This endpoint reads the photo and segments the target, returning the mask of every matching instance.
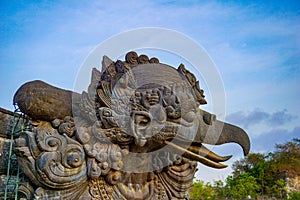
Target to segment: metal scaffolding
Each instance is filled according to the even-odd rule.
[[[10,200],[14,199],[17,200],[18,198],[18,192],[20,184],[22,184],[24,180],[24,176],[22,172],[20,170],[20,166],[18,165],[17,158],[15,154],[13,149],[14,147],[14,141],[19,135],[22,132],[30,129],[31,122],[25,115],[21,113],[20,109],[15,106],[15,110],[14,112],[10,130],[8,134],[8,137],[10,141],[9,144],[8,157],[7,166],[7,170],[5,184],[4,200]]]

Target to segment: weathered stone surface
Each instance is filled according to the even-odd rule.
[[[19,88],[14,96],[14,104],[17,104],[21,111],[27,114],[33,119],[43,120],[48,121],[54,120],[56,118],[62,118],[65,116],[72,116],[72,97],[76,98],[76,93],[58,88],[50,85],[42,81],[34,81],[26,83]]]
[[[0,108],[0,174],[3,175],[7,173],[7,167],[9,150],[10,142],[10,137],[11,125],[13,117],[13,112]]]
[[[1,136],[0,141],[0,174],[6,174],[7,170],[8,156],[9,152],[10,140],[6,138],[2,138]]]
[[[7,133],[9,133],[11,128],[11,122],[13,118],[13,112],[7,110],[2,108],[0,108],[0,137],[6,138],[7,137],[8,137]]]
[[[30,180],[30,184],[22,187],[23,195],[36,199],[49,199],[59,197],[65,199],[166,199],[188,199],[187,190],[191,186],[198,161],[210,167],[219,168],[227,167],[221,163],[227,160],[232,156],[220,156],[206,148],[203,144],[222,144],[234,141],[242,146],[245,155],[249,152],[250,144],[247,134],[241,128],[216,120],[216,116],[200,109],[199,106],[206,103],[204,93],[194,75],[181,64],[177,69],[162,63],[156,58],[149,58],[145,55],[139,55],[135,52],[129,52],[126,56],[124,62],[119,60],[115,62],[106,57],[104,58],[102,70],[93,69],[92,80],[87,92],[78,94],[51,86],[40,81],[35,81],[24,84],[17,92],[14,99],[23,112],[33,119],[31,128],[21,132],[15,139],[14,149],[21,167],[23,171]]]

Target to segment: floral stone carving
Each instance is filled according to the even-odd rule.
[[[216,120],[216,116],[198,108],[206,103],[204,93],[194,75],[181,64],[177,69],[162,63],[156,58],[149,59],[146,55],[138,55],[134,52],[128,52],[124,61],[118,60],[114,62],[104,55],[102,72],[93,69],[91,82],[87,92],[77,93],[57,88],[40,81],[29,82],[21,86],[14,96],[14,101],[25,114],[32,118],[32,127],[30,131],[22,132],[19,137],[15,139],[15,151],[22,169],[31,182],[29,191],[35,191],[29,195],[36,199],[152,199],[188,199],[187,191],[191,184],[196,170],[197,162],[216,168],[223,168],[227,166],[221,163],[227,160],[232,156],[219,156],[205,147],[203,143],[217,145],[232,142],[240,143],[245,155],[249,152],[250,144],[247,134],[241,128]]]

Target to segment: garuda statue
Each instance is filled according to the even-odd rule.
[[[96,199],[135,200],[158,199],[166,200],[181,199],[188,199],[187,189],[191,186],[197,167],[197,162],[215,168],[223,168],[227,166],[221,163],[227,160],[232,156],[220,156],[206,148],[204,144],[217,145],[232,142],[240,144],[243,149],[245,155],[249,152],[250,144],[248,136],[241,128],[216,120],[216,116],[200,109],[199,106],[206,103],[205,97],[194,75],[181,64],[177,69],[162,63],[156,58],[149,59],[146,55],[138,56],[136,52],[128,52],[125,57],[125,61],[118,60],[114,62],[107,57],[103,58],[101,72],[93,68],[91,82],[87,91],[81,94],[57,88],[41,81],[32,81],[21,86],[15,94],[14,99],[20,110],[32,119],[32,128],[23,132],[15,140],[15,152],[18,158],[19,165],[30,181],[26,196],[30,199]]]

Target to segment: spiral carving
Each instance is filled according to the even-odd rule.
[[[20,137],[16,141],[16,151],[23,161],[21,164],[24,169],[26,169],[26,175],[38,186],[43,186],[47,188],[54,189],[60,188],[61,189],[69,189],[85,182],[87,178],[86,173],[86,168],[85,153],[81,144],[64,134],[63,135],[59,134],[58,130],[59,123],[54,122],[52,125],[48,122],[37,122],[33,132],[29,131],[22,133]],[[52,128],[53,125],[57,125],[57,129]]]
[[[80,144],[64,135],[55,134],[55,135],[48,136],[46,141],[55,144],[56,151],[45,151],[41,153],[37,160],[37,171],[40,176],[40,181],[44,184],[51,188],[56,188],[58,185],[62,188],[68,188],[78,184],[80,182],[86,180],[86,171],[85,156],[83,148]]]
[[[157,63],[155,64],[159,63],[159,59],[155,57],[153,57],[148,61],[151,63]]]
[[[57,133],[57,130],[53,129],[51,126],[47,126],[47,123],[41,123],[38,128],[39,134],[36,135],[36,140],[37,144],[41,151],[52,152],[60,150],[60,148],[66,146],[66,141],[62,136]]]
[[[97,178],[101,176],[105,176],[111,173],[116,170],[120,170],[123,166],[123,164],[122,157],[125,152],[126,151],[121,150],[119,146],[117,145],[111,144],[107,144],[98,142],[93,145],[86,144],[84,146],[86,153],[89,157],[87,165],[88,167],[88,176],[93,179]]]
[[[125,57],[125,59],[127,63],[135,65],[138,64],[138,56],[136,52],[130,51],[132,52],[128,52]]]
[[[73,144],[69,144],[66,149],[63,155],[62,159],[62,163],[65,167],[72,168],[76,168],[82,166],[82,165],[84,161],[84,154],[83,150],[80,146]]]
[[[138,58],[138,63],[140,64],[144,64],[149,63],[149,59],[148,56],[144,55],[140,55]]]
[[[109,174],[108,173],[107,180],[110,184],[114,185],[120,182],[122,177],[121,173],[120,171],[117,171],[113,172]]]

